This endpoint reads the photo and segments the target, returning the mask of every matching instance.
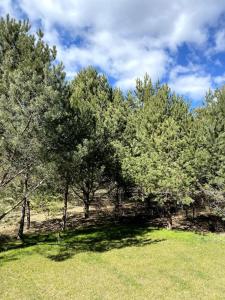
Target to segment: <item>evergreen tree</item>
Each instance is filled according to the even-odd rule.
[[[72,92],[71,97],[71,101],[72,107],[78,107],[81,113],[83,122],[83,126],[85,129],[85,133],[82,140],[76,149],[75,160],[75,167],[74,192],[80,196],[80,191],[82,194],[82,198],[84,205],[85,217],[89,218],[89,207],[94,198],[95,193],[105,181],[106,177],[106,169],[109,164],[110,158],[112,154],[112,148],[110,144],[110,129],[105,125],[106,113],[112,100],[112,90],[106,78],[98,73],[94,68],[90,67],[79,72],[72,83],[71,88]]]
[[[18,237],[21,238],[23,234],[24,221],[26,207],[29,214],[29,206],[28,191],[30,186],[29,181],[32,175],[41,163],[41,144],[43,137],[42,133],[43,125],[43,116],[48,111],[51,100],[56,98],[59,92],[60,86],[57,85],[57,80],[58,74],[62,74],[61,67],[53,67],[52,63],[55,59],[56,53],[55,49],[50,49],[47,44],[43,42],[43,33],[39,30],[36,36],[29,33],[30,25],[28,21],[17,21],[9,17],[0,20],[0,59],[1,63],[0,72],[0,96],[1,142],[0,146],[1,150],[1,175],[3,184],[20,174],[23,181],[23,195],[22,212]]]
[[[176,205],[176,203],[190,203],[192,200],[190,196],[190,188],[193,180],[192,175],[184,166],[189,145],[188,134],[188,128],[192,119],[187,105],[182,98],[170,93],[169,88],[165,85],[159,85],[153,86],[149,78],[146,76],[143,84],[140,80],[137,82],[136,97],[137,108],[133,115],[134,121],[130,123],[134,130],[128,130],[133,133],[133,137],[129,145],[124,148],[125,153],[123,161],[123,168],[125,173],[134,181],[141,191],[142,199],[150,197],[164,206],[171,222],[170,213],[171,205]]]

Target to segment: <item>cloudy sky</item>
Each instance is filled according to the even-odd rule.
[[[102,72],[106,73],[112,83],[125,90],[134,87],[136,77],[142,77],[146,72],[150,74],[153,81],[167,82],[173,90],[191,99],[194,105],[198,105],[208,89],[218,87],[225,83],[225,0],[93,0],[0,0],[0,13],[3,17],[7,13],[17,18],[29,18],[35,31],[39,26],[45,31],[45,40],[52,45],[57,45],[58,59],[63,61],[68,77],[72,78],[80,68],[89,65],[94,65]]]

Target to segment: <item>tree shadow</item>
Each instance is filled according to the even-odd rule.
[[[18,249],[23,249],[27,248],[23,255],[37,253],[53,261],[58,262],[67,260],[80,253],[85,252],[93,252],[100,253],[116,249],[120,249],[126,247],[140,247],[165,241],[165,239],[151,239],[147,234],[152,230],[148,227],[134,225],[130,226],[122,226],[115,225],[113,226],[109,226],[81,229],[70,231],[45,234],[34,234],[25,236],[23,242],[11,241],[1,246],[0,251],[4,251],[5,254],[7,250]],[[18,259],[14,251],[12,255],[4,255],[2,260],[0,255],[0,262],[10,261],[10,256],[12,260]]]
[[[135,208],[132,206],[128,207],[125,207],[121,210],[119,215],[117,215],[111,210],[91,210],[89,218],[85,219],[83,213],[77,213],[72,215],[68,215],[67,220],[67,228],[71,230],[75,228],[85,228],[106,226],[113,225],[126,225],[130,224],[139,226],[148,224],[150,226],[158,227],[162,227],[162,222],[159,222],[158,218],[155,217],[145,213],[139,208]],[[57,217],[45,220],[39,221],[31,221],[31,229],[35,232],[39,233],[52,232],[56,232],[61,230],[62,226],[62,217]]]
[[[113,249],[121,249],[127,247],[142,247],[148,245],[153,244],[164,241],[164,239],[151,239],[144,236],[145,230],[143,231],[137,230],[139,231],[130,232],[122,230],[118,233],[110,231],[103,231],[97,232],[96,236],[89,237],[88,235],[83,237],[79,239],[73,239],[68,241],[64,244],[62,243],[59,248],[59,251],[55,254],[46,255],[48,258],[54,261],[63,261],[74,256],[74,255],[78,254],[82,252],[96,252],[100,253],[112,250]]]
[[[225,222],[219,217],[214,215],[208,214],[203,214],[193,217],[189,216],[180,220],[179,221],[173,228],[177,230],[182,230],[195,232],[196,233],[201,233],[199,234],[205,233],[205,234],[210,232],[219,233],[224,232],[225,228]]]
[[[82,241],[76,242],[72,242],[68,244],[60,246],[58,251],[56,254],[52,254],[46,255],[46,257],[52,260],[57,262],[66,260],[80,253],[85,252],[98,252],[100,253],[108,251],[114,249],[120,249],[125,247],[129,247],[133,246],[140,247],[151,244],[156,243],[163,241],[163,240],[142,239],[134,238],[127,238],[124,240],[114,240],[110,241],[104,240],[98,240],[96,239],[95,241],[91,240],[85,239],[81,242]]]

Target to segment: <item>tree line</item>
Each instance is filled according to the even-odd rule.
[[[23,237],[25,218],[29,229],[30,221],[31,199],[35,199],[34,195],[41,195],[47,199],[52,195],[61,194],[63,201],[62,228],[66,229],[68,196],[72,193],[83,202],[85,217],[89,218],[89,208],[98,190],[103,188],[109,193],[114,190],[113,199],[117,210],[119,205],[121,191],[136,201],[145,201],[149,207],[156,205],[163,208],[168,219],[168,226],[171,226],[171,215],[174,207],[196,207],[200,205],[207,205],[220,217],[224,218],[225,190],[225,92],[224,87],[207,93],[203,105],[193,110],[184,98],[171,91],[167,84],[153,83],[147,73],[143,80],[137,79],[135,89],[125,93],[118,88],[113,87],[105,76],[92,67],[81,69],[72,81],[68,81],[62,63],[58,63],[56,48],[48,45],[43,39],[44,35],[40,29],[35,35],[30,33],[31,26],[29,21],[19,21],[8,17],[0,19],[0,208],[11,206],[6,211],[2,209],[0,220],[17,207],[21,205],[21,216],[18,233],[19,238]]]

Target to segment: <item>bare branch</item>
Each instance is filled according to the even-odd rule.
[[[26,195],[27,197],[37,189],[38,189],[38,187],[42,185],[42,184],[46,179],[45,178],[41,180],[37,185],[32,188],[33,189],[29,191]]]
[[[0,216],[0,220],[4,218],[6,216],[17,207],[23,202],[23,198],[22,200],[18,201],[14,206],[10,208]]]
[[[2,219],[17,207],[23,202],[23,198],[22,200],[18,201],[14,206],[10,208],[0,216],[0,220]],[[26,194],[25,197],[27,197],[37,189],[45,180],[45,178],[43,179]]]
[[[3,188],[4,187],[18,176],[23,173],[25,169],[23,169],[21,170],[6,180],[6,178],[8,174],[9,173],[5,173],[2,178],[0,184],[0,188]]]
[[[83,197],[79,195],[79,193],[75,191],[75,190],[72,186],[71,188],[72,190],[75,195],[82,200],[83,200]]]

